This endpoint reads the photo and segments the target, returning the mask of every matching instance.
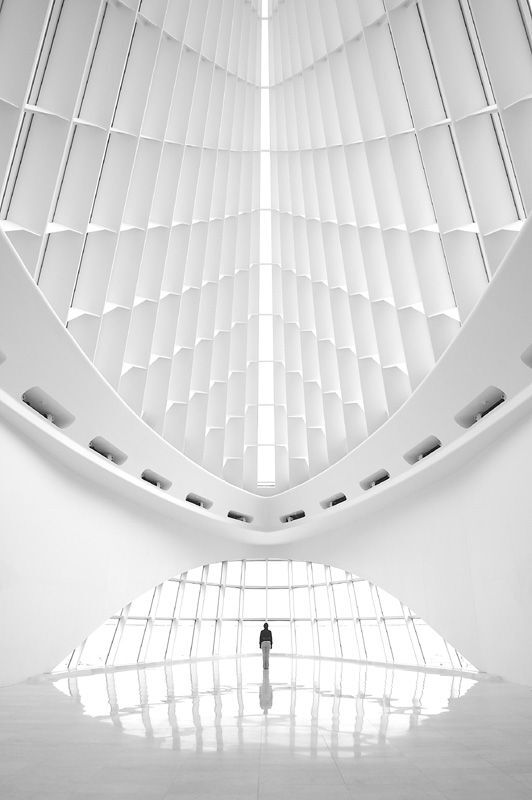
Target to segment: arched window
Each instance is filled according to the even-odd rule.
[[[338,568],[310,562],[271,559],[220,562],[192,569],[162,583],[134,600],[92,634],[57,667],[56,671],[172,661],[183,659],[257,654],[259,633],[265,619],[270,623],[274,639],[273,654],[309,656],[465,670],[475,669],[457,651],[402,602],[374,584]]]

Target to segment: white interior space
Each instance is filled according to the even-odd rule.
[[[364,800],[526,800],[532,789],[532,534],[532,266],[532,0],[0,0],[0,796],[9,800],[257,798],[360,798]],[[266,623],[272,637],[271,658],[261,651]]]

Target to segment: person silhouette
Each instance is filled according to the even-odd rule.
[[[259,646],[262,651],[263,659],[263,670],[269,670],[269,657],[270,651],[273,645],[272,633],[269,629],[268,623],[264,623],[263,629],[260,633],[259,642]]]
[[[259,698],[260,706],[266,716],[268,714],[268,710],[271,709],[273,701],[273,690],[269,680],[269,673],[265,670],[263,673],[263,681],[259,689]]]

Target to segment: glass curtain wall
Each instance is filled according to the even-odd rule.
[[[273,632],[273,653],[328,657],[463,670],[474,669],[457,651],[403,603],[372,583],[340,569],[317,563],[283,560],[247,560],[211,564],[184,572],[140,596],[107,621],[56,667],[56,671],[159,662],[179,659],[257,654],[260,628],[267,619]]]

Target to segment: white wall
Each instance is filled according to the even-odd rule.
[[[71,464],[59,461],[32,439],[19,432],[11,416],[6,420],[7,407],[3,406],[0,422],[1,459],[0,464],[0,540],[0,601],[1,683],[10,683],[53,668],[71,647],[123,605],[125,598],[133,598],[162,579],[198,562],[241,557],[241,544],[218,532],[206,531],[195,521],[196,513],[184,511],[181,523],[173,517],[165,516],[143,501],[139,492],[115,493],[112,471],[101,481],[75,471]]]
[[[532,684],[532,540],[531,532],[532,504],[530,489],[530,454],[532,450],[532,402],[530,394],[514,418],[514,423],[486,447],[480,447],[473,457],[446,469],[444,474],[435,474],[432,481],[415,480],[384,507],[353,520],[346,514],[344,519],[332,520],[328,534],[305,539],[287,549],[292,557],[327,562],[368,578],[403,600],[480,669],[519,682]]]
[[[1,458],[0,463],[0,600],[1,682],[11,682],[50,668],[100,623],[143,590],[188,567],[220,559],[287,556],[325,562],[354,571],[396,594],[481,669],[532,684],[531,621],[531,549],[529,531],[531,512],[528,469],[532,429],[530,418],[530,370],[519,357],[532,340],[529,304],[532,293],[532,275],[529,262],[531,226],[526,227],[457,340],[408,403],[363,447],[308,484],[272,498],[260,498],[229,486],[172,450],[127,409],[75,346],[4,239],[0,236],[0,350],[6,357],[0,367]],[[70,429],[60,431],[19,401],[21,393],[32,385],[42,385],[78,417]],[[465,433],[453,420],[465,401],[490,384],[501,386],[509,400]],[[95,434],[106,434],[131,456],[119,469],[87,449],[87,441]],[[404,451],[429,433],[441,436],[444,447],[418,465],[398,467]],[[142,467],[158,468],[162,460],[171,472],[174,494],[161,492],[138,480]],[[392,479],[381,487],[349,496],[348,489],[372,469],[393,464]],[[213,495],[216,513],[205,512],[182,502],[186,492],[206,486]],[[294,510],[296,498],[314,511],[299,523],[273,526],[278,512]],[[247,526],[226,518],[226,509],[235,503],[271,524]],[[349,502],[325,511],[319,507],[319,499],[345,488]]]
[[[429,478],[420,471],[387,502],[364,515],[347,508],[330,517],[330,524],[315,535],[283,544],[245,542],[231,537],[232,528],[213,530],[197,522],[198,513],[184,509],[181,522],[150,507],[133,484],[121,492],[111,469],[102,484],[97,464],[79,472],[42,447],[38,437],[50,435],[25,423],[37,441],[19,431],[14,406],[3,404],[1,425],[2,553],[0,590],[1,682],[10,682],[52,668],[67,652],[110,615],[142,591],[181,570],[204,562],[254,556],[301,558],[330,563],[369,578],[409,604],[480,669],[532,684],[532,578],[532,538],[529,531],[532,511],[528,465],[532,443],[531,396],[527,396],[509,415],[512,421],[498,426],[500,433],[486,448],[480,443],[472,458],[452,463],[452,453],[441,459]]]

